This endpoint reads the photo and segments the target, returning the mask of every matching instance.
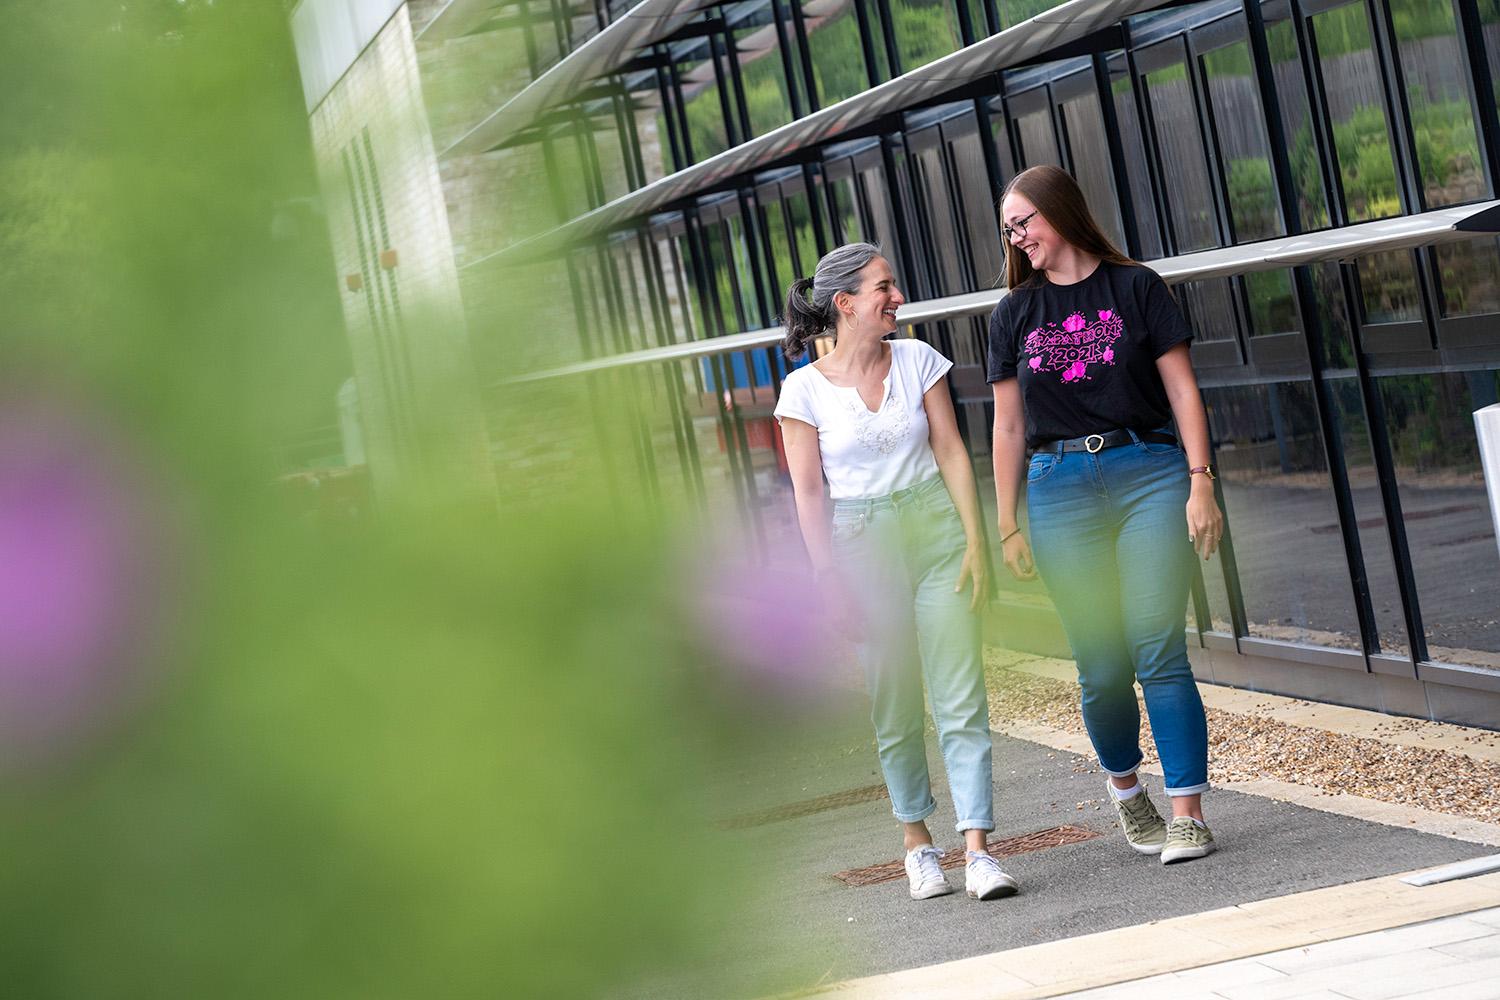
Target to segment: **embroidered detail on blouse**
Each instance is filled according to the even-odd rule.
[[[856,438],[866,448],[881,454],[890,454],[903,444],[907,436],[910,424],[910,416],[903,404],[897,387],[893,384],[888,387],[880,409],[872,413],[855,392],[845,403],[854,421]]]

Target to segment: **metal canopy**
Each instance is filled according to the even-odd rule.
[[[1359,224],[1338,229],[1192,253],[1145,262],[1171,284],[1274,270],[1377,253],[1463,241],[1485,233],[1500,232],[1500,199],[1403,217]],[[769,328],[615,355],[500,380],[498,386],[656,362],[683,360],[726,352],[762,348],[779,343],[785,334],[781,328]],[[905,304],[897,313],[898,324],[911,325],[987,313],[1008,293],[1000,288]]]
[[[499,145],[515,133],[529,126],[547,108],[570,99],[581,83],[625,66],[634,58],[638,50],[668,37],[707,7],[716,5],[719,0],[643,0],[570,53],[442,152],[441,157],[483,153]],[[453,0],[453,4],[476,3],[483,5],[484,0]]]
[[[886,115],[941,96],[986,74],[1017,66],[1110,26],[1131,15],[1172,3],[1178,0],[1070,0],[1060,6],[903,75],[647,185],[552,230],[473,261],[465,267],[547,253],[646,215],[672,202],[727,181],[799,151],[810,149]]]

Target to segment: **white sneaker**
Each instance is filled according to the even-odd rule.
[[[968,851],[966,855],[966,889],[968,896],[980,900],[990,900],[1015,894],[1018,890],[1018,885],[1015,879],[1001,870],[997,860],[987,853]]]
[[[910,897],[915,900],[925,899],[952,893],[954,888],[948,882],[940,866],[940,853],[931,843],[914,848],[905,855],[905,866],[910,885]]]

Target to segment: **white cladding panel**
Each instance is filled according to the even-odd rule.
[[[404,0],[301,0],[291,15],[291,24],[307,108],[310,113],[323,99],[402,4]]]

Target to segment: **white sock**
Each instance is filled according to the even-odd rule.
[[[1116,786],[1111,782],[1110,787],[1114,795],[1117,799],[1122,801],[1133,797],[1142,791],[1141,784],[1137,781],[1130,788],[1122,789]]]

